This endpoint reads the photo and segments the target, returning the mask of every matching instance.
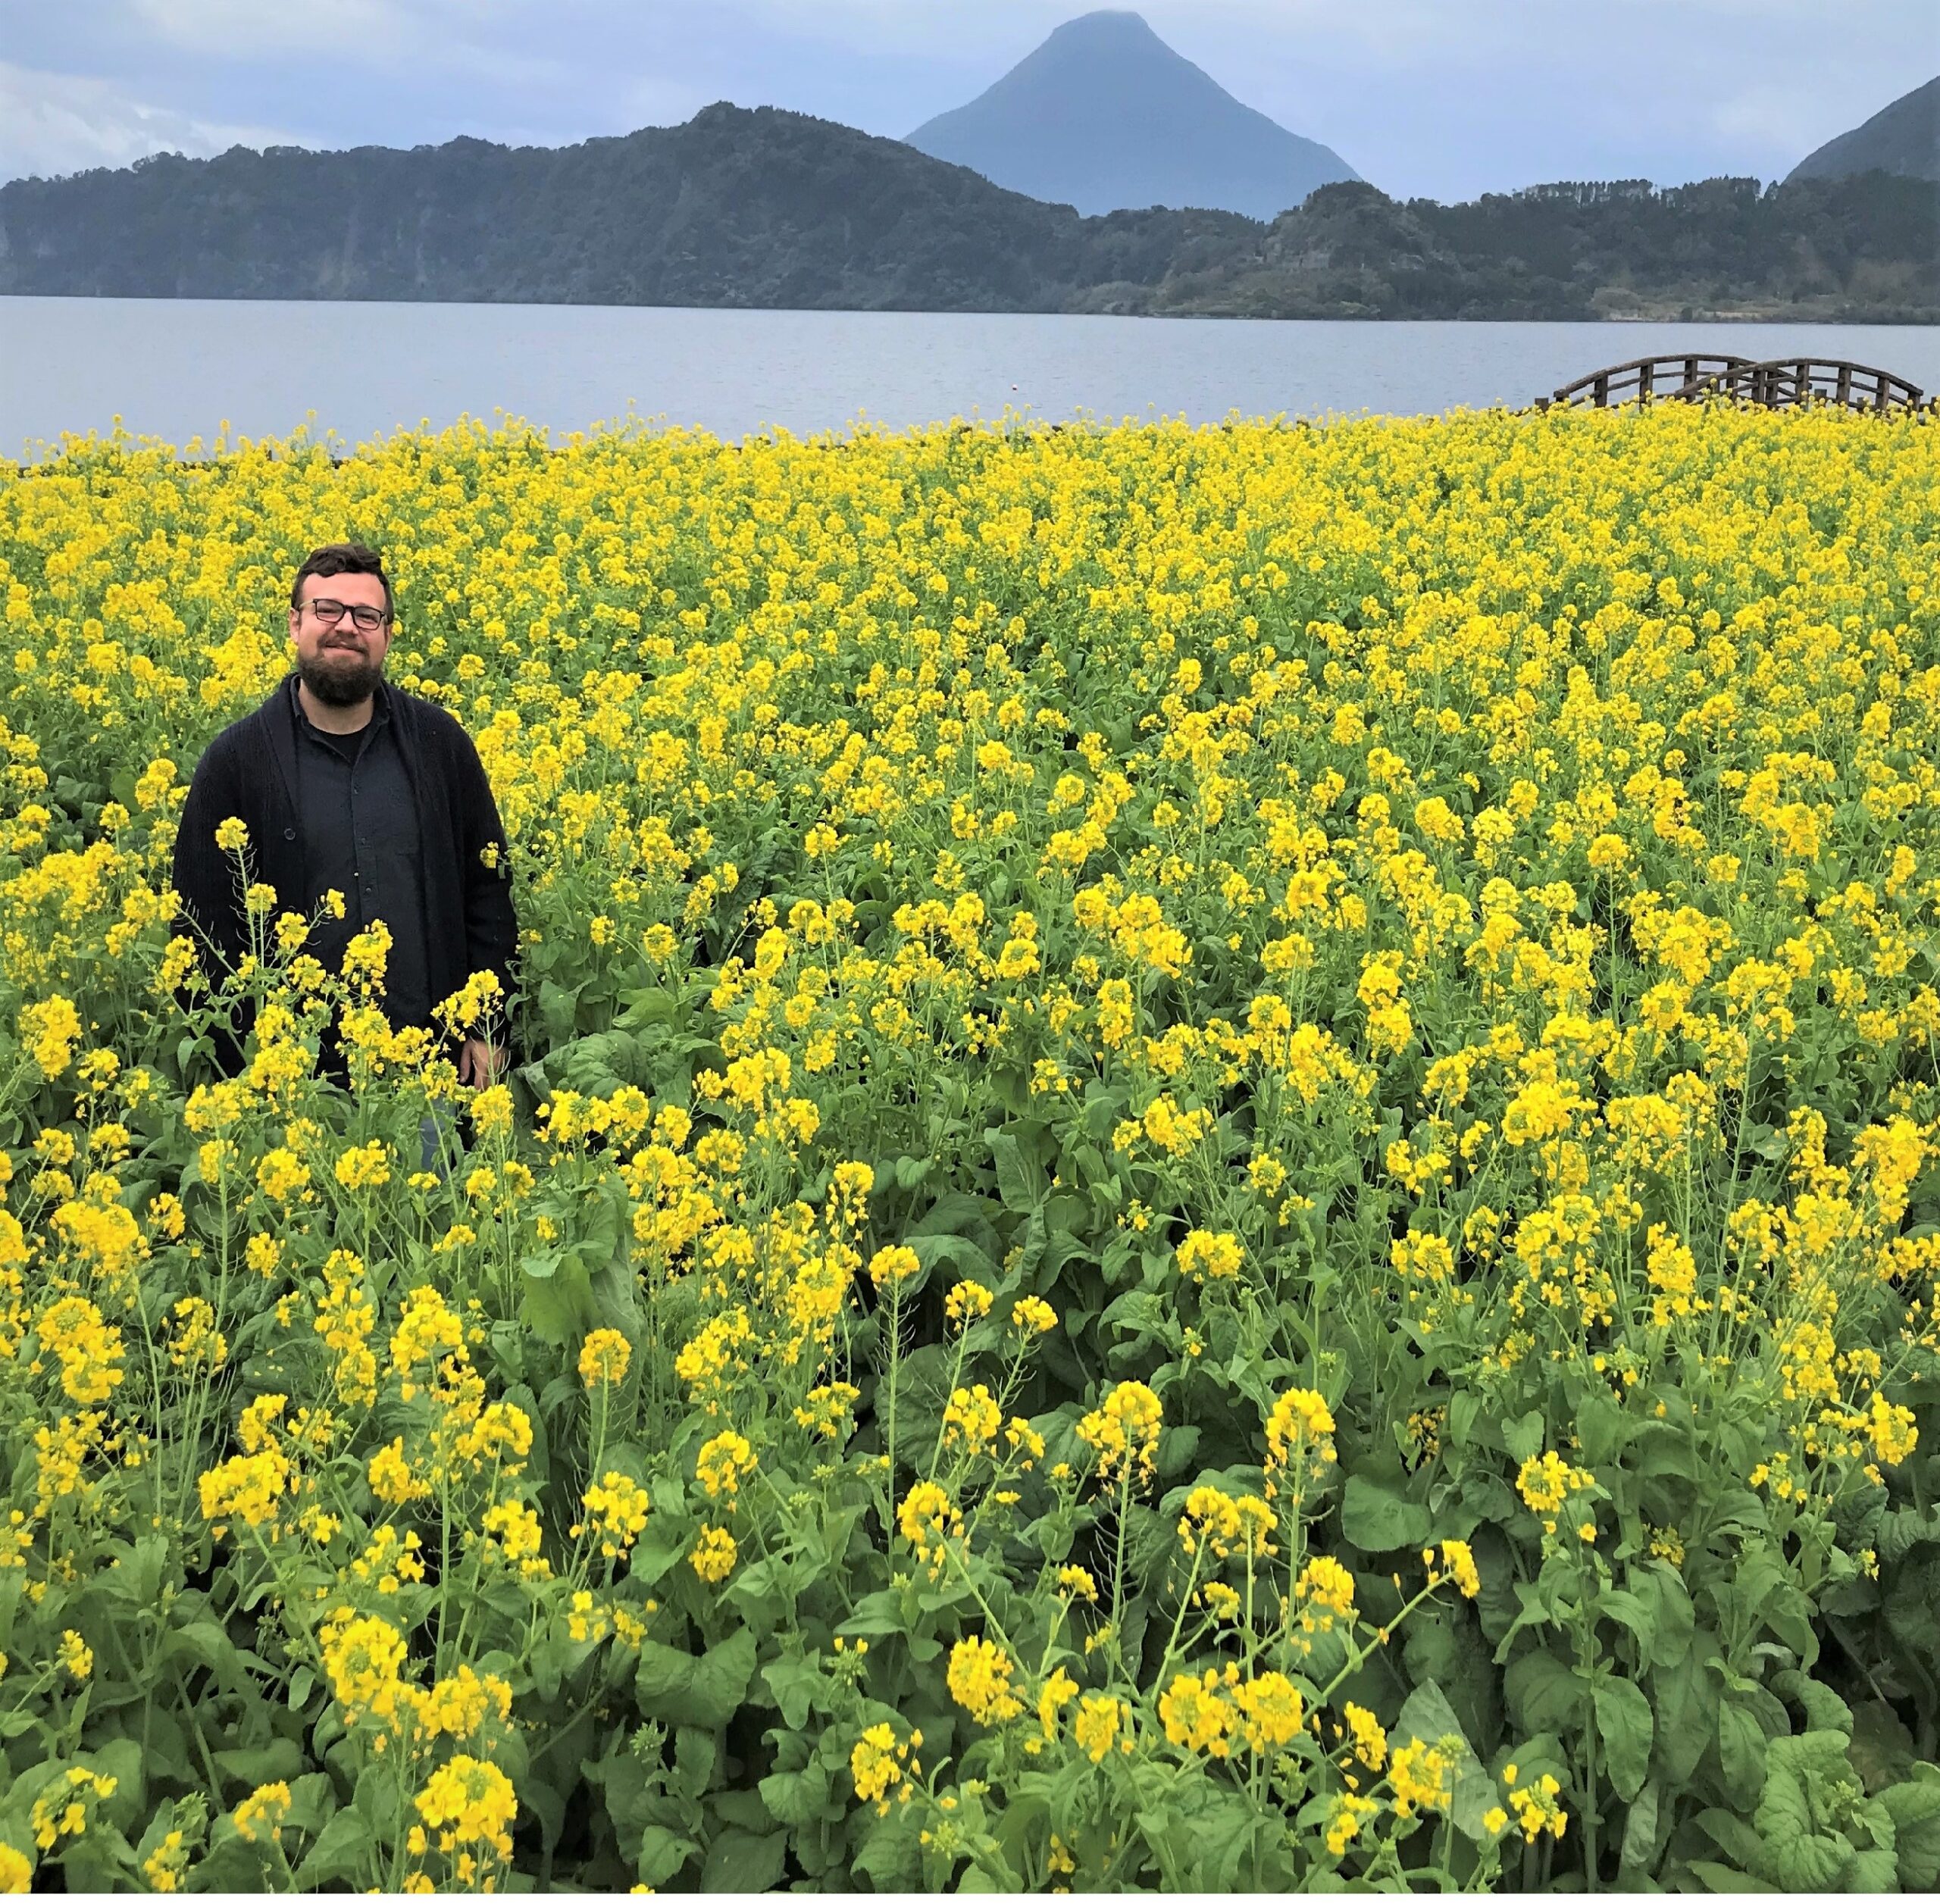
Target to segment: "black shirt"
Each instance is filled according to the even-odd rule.
[[[346,909],[342,921],[322,916],[306,948],[335,973],[352,936],[381,919],[392,937],[383,1003],[393,1027],[430,1026],[432,1007],[422,874],[422,839],[418,800],[398,740],[384,689],[379,686],[370,723],[353,734],[330,734],[314,727],[304,714],[293,680],[289,688],[297,732],[298,800],[308,880],[303,910],[314,918],[327,890],[342,893]]]

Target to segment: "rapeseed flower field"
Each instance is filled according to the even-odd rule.
[[[552,444],[518,427],[399,436],[339,461],[305,439],[192,447],[79,440],[0,479],[0,1881],[93,1888],[1682,1887],[1930,1889],[1940,1877],[1940,1408],[1935,1404],[1940,1165],[1940,431],[1932,419],[1662,408],[1288,427],[963,427],[812,441],[610,433]],[[382,934],[328,971],[253,864],[239,821],[222,831],[261,930],[246,969],[201,990],[165,882],[178,811],[199,749],[282,677],[287,577],[310,546],[353,536],[381,546],[400,589],[392,680],[453,710],[476,737],[507,822],[524,943],[515,1069],[482,1093],[383,1013]],[[252,1027],[235,1076],[212,1061],[229,1021]],[[347,1087],[318,1071],[327,1026],[347,1053]],[[459,1027],[492,1003],[480,981],[448,1004]]]

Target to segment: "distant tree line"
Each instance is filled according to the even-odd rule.
[[[1754,179],[1719,179],[1658,190],[1644,181],[1566,183],[1447,206],[1425,199],[1398,202],[1363,184],[1329,185],[1264,229],[1245,255],[1222,260],[1214,282],[1188,286],[1178,275],[1159,285],[1152,308],[1294,315],[1561,318],[1723,315],[1930,322],[1940,310],[1940,186],[1877,173],[1763,188]]]
[[[209,161],[158,156],[127,168],[0,186],[0,292],[162,297],[332,299],[955,310],[1078,311],[1261,317],[1547,318],[1722,315],[1931,323],[1940,317],[1940,184],[1880,173],[1770,186],[1734,178],[1658,190],[1644,180],[1560,183],[1457,205],[1391,199],[1365,183],[1328,185],[1268,224],[1225,212],[1157,209],[1092,217],[1012,193],[904,145],[796,114],[715,105],[685,124],[560,149],[507,148],[471,139],[407,150],[236,150]]]

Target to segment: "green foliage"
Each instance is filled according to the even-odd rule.
[[[0,1878],[89,1886],[842,1888],[1917,1888],[1940,1882],[1936,1662],[1940,1096],[1940,611],[1932,420],[1661,410],[1197,430],[959,430],[808,444],[618,433],[554,449],[523,431],[402,437],[339,465],[300,442],[188,460],[98,442],[0,480],[7,646],[0,824]],[[163,893],[183,760],[279,675],[271,577],[377,494],[394,516],[404,614],[396,675],[465,715],[505,814],[527,953],[518,1065],[503,1088],[463,1090],[446,1055],[371,1009],[374,976],[306,966],[302,918],[266,911],[262,957],[198,989]],[[241,1074],[214,1075],[211,1030],[253,1007]],[[471,1125],[421,1169],[427,1115]]]
[[[714,105],[686,124],[566,147],[505,149],[469,137],[410,151],[234,150],[209,161],[157,156],[127,169],[0,186],[0,293],[559,302],[882,309],[1099,311],[1268,317],[1571,318],[1731,314],[1931,322],[1940,308],[1940,185],[1879,172],[1760,190],[1755,180],[1719,179],[1657,191],[1641,181],[1547,186],[1457,205],[1394,199],[1358,181],[1323,186],[1267,224],[1226,212],[1156,209],[1088,217],[1009,192],[903,144],[796,114]]]

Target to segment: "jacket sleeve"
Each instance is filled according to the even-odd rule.
[[[172,883],[181,902],[182,914],[199,946],[212,983],[220,978],[219,965],[235,963],[247,946],[246,917],[236,886],[233,861],[216,846],[215,830],[224,819],[240,814],[240,791],[233,743],[226,734],[211,744],[196,765],[181,812],[174,850]]]
[[[453,744],[456,755],[455,799],[461,835],[467,971],[490,970],[497,974],[508,1001],[515,986],[518,930],[512,901],[509,847],[489,780],[470,736],[453,723]]]

